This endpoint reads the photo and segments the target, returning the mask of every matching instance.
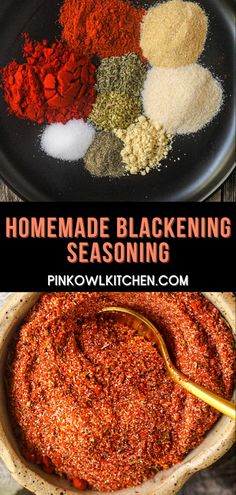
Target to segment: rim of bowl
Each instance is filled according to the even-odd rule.
[[[135,493],[142,495],[176,495],[187,480],[196,472],[211,465],[228,451],[234,443],[235,427],[234,422],[228,418],[222,416],[208,433],[205,439],[197,448],[192,450],[181,463],[167,470],[161,471],[153,478],[145,482],[140,486],[135,488]],[[20,453],[13,433],[7,413],[4,386],[1,379],[0,388],[0,403],[4,413],[0,415],[0,456],[13,477],[17,482],[38,495],[70,495],[79,494],[102,495],[102,492],[91,490],[81,491],[73,488],[67,480],[60,480],[60,488],[57,476],[47,474],[39,468],[25,460]],[[41,296],[42,292],[22,292],[11,295],[0,311],[0,326],[2,330],[0,337],[0,374],[1,374],[9,342],[15,330],[29,310]],[[203,292],[202,294],[218,308],[234,334],[236,333],[235,325],[236,311],[234,293],[226,292]],[[134,495],[134,488],[129,488],[112,493],[114,495]],[[214,438],[217,433],[217,440]],[[235,388],[234,397],[236,393]]]

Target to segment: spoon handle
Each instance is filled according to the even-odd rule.
[[[172,379],[180,385],[185,389],[217,410],[230,418],[235,421],[236,419],[236,409],[235,405],[231,402],[206,389],[206,388],[187,379],[182,373],[178,372],[178,374],[173,373]]]
[[[235,421],[236,419],[236,408],[233,403],[208,390],[202,386],[191,381],[181,372],[176,369],[171,360],[164,340],[162,336],[157,329],[147,318],[133,310],[121,307],[105,307],[99,312],[102,313],[112,312],[117,317],[118,321],[122,320],[133,328],[141,335],[157,346],[157,347],[165,362],[168,371],[172,379],[186,390],[205,402],[217,410]]]

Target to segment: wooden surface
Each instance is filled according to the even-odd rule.
[[[212,197],[208,199],[208,201],[215,202],[236,202],[236,169],[225,183]],[[22,201],[3,183],[3,182],[0,178],[0,202]]]

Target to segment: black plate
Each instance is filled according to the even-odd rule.
[[[209,15],[210,23],[206,49],[200,61],[222,80],[225,92],[225,103],[222,111],[209,126],[195,135],[176,138],[171,156],[164,162],[161,172],[153,171],[145,177],[137,176],[130,176],[114,180],[93,178],[86,172],[81,164],[64,163],[45,156],[39,149],[39,136],[43,127],[22,120],[7,114],[5,101],[0,96],[0,167],[2,178],[22,197],[27,200],[64,201],[113,201],[199,201],[204,199],[218,188],[231,172],[234,166],[235,128],[234,119],[234,22],[233,15],[235,0],[197,0]],[[0,5],[0,66],[6,65],[14,58],[21,60],[22,41],[21,32],[28,31],[31,37],[40,40],[44,38],[52,40],[60,35],[60,26],[56,23],[60,3],[53,0],[1,0]]]

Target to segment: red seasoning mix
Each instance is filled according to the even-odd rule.
[[[27,317],[16,336],[15,344],[9,352],[7,366],[7,378],[9,406],[16,435],[23,455],[30,461],[41,465],[47,473],[54,472],[71,480],[77,489],[92,488],[106,492],[139,485],[161,469],[166,469],[182,460],[190,450],[199,445],[219,417],[219,413],[181,388],[168,377],[162,357],[152,345],[123,324],[113,321],[112,316],[96,314],[105,305],[118,305],[132,308],[149,318],[158,328],[164,337],[173,360],[179,370],[198,383],[229,399],[232,393],[234,365],[233,334],[216,308],[200,294],[194,293],[50,293],[42,296]]]

